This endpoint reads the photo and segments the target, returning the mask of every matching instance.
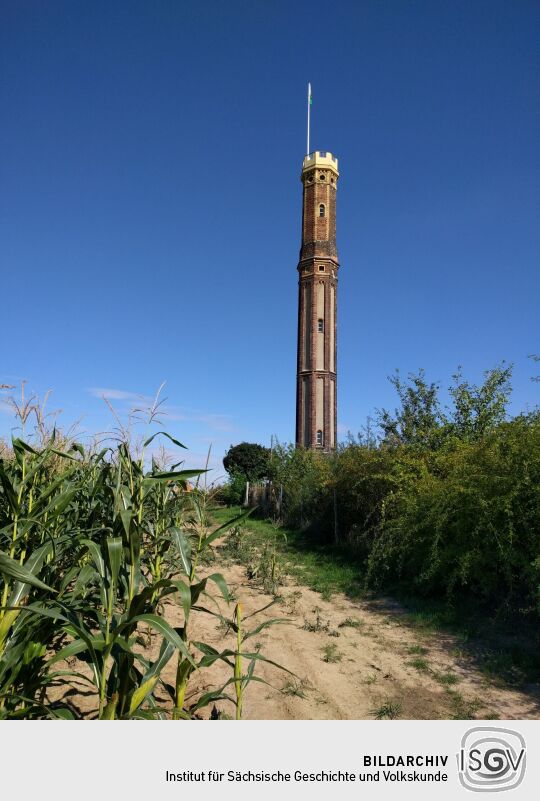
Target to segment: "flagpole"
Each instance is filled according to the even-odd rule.
[[[311,94],[311,85],[312,84],[308,83],[308,87],[307,110],[307,151],[306,155],[310,156],[309,155],[310,151],[310,116]]]

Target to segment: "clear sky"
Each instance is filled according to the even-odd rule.
[[[394,395],[386,377],[398,366],[403,374],[424,366],[429,378],[447,381],[459,363],[472,381],[503,359],[515,363],[514,410],[540,402],[540,385],[529,381],[535,367],[526,356],[540,350],[539,300],[540,296],[540,5],[537,1],[457,0],[452,1],[258,2],[59,2],[3,2],[0,14],[0,233],[2,320],[0,384],[26,378],[34,391],[54,390],[49,408],[62,408],[64,424],[80,418],[87,433],[110,427],[110,415],[100,397],[105,389],[121,415],[137,395],[149,396],[166,380],[167,429],[190,446],[195,463],[213,441],[217,460],[232,442],[294,439],[297,275],[301,206],[300,170],[305,148],[306,83],[313,83],[312,149],[331,150],[339,158],[338,241],[340,260],[338,325],[339,431],[357,431],[376,407],[394,405]],[[0,405],[0,433],[8,433],[13,423]]]

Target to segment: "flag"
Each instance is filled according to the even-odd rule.
[[[312,105],[312,98],[311,85],[312,84],[308,83],[308,101],[309,105]]]

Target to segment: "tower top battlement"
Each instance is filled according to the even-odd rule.
[[[304,157],[302,169],[302,174],[309,170],[316,168],[329,168],[339,177],[338,166],[338,159],[332,155],[332,153],[325,151],[314,151]]]

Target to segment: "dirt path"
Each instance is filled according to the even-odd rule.
[[[262,654],[295,672],[298,680],[261,661],[256,672],[273,687],[252,682],[246,693],[244,717],[250,719],[371,719],[385,711],[403,719],[473,718],[540,719],[540,695],[537,687],[526,693],[496,686],[482,675],[459,649],[459,642],[448,635],[422,636],[404,624],[402,610],[394,604],[391,611],[378,610],[368,603],[350,600],[342,595],[334,595],[330,601],[324,601],[319,594],[305,587],[290,583],[282,589],[283,600],[246,623],[248,629],[269,618],[282,617],[288,622],[267,628],[248,641],[252,650],[260,642]],[[246,580],[244,567],[234,565],[222,571],[231,589],[243,605],[246,616],[273,600]],[[200,640],[219,646],[227,642],[233,647],[233,638],[216,619],[199,613],[196,624]],[[200,675],[199,691],[206,690],[229,677],[226,666],[216,666]],[[231,705],[221,701],[217,706],[232,715]]]
[[[380,604],[351,600],[338,593],[325,602],[318,593],[289,581],[280,591],[282,600],[244,623],[248,631],[269,618],[282,618],[285,622],[267,628],[247,641],[246,647],[253,651],[260,648],[263,655],[289,669],[296,677],[260,661],[255,672],[269,684],[252,682],[246,692],[243,717],[249,719],[371,719],[377,717],[398,717],[402,719],[489,718],[512,719],[540,719],[540,688],[534,685],[524,692],[497,685],[482,674],[452,636],[439,633],[424,635],[406,624],[403,611],[396,603]],[[235,564],[220,569],[235,597],[242,602],[245,618],[273,600],[246,578],[245,567]],[[193,612],[190,625],[198,640],[218,648],[235,647],[234,636],[217,618],[200,612]],[[200,694],[217,688],[231,677],[231,670],[221,662],[193,675],[186,702],[193,702]],[[84,714],[90,715],[97,705],[96,693],[76,682],[69,692],[52,692],[50,698],[67,697]],[[181,625],[183,618],[180,608],[172,602],[165,605],[164,614],[172,625]],[[163,678],[174,685],[176,665],[173,659],[164,669]],[[234,709],[229,702],[221,701],[216,705],[222,713],[234,717]],[[154,660],[158,654],[158,638],[154,637],[146,653]],[[233,610],[222,602],[222,614],[230,616]],[[76,669],[88,674],[88,667],[78,661]],[[164,696],[160,701],[170,709],[170,700]],[[206,707],[201,716],[209,717],[211,709]]]

